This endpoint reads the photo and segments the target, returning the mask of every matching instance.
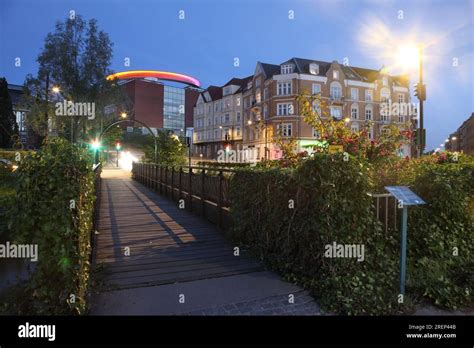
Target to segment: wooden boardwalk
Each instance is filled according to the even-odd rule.
[[[239,256],[234,256],[233,246],[228,243],[214,225],[178,207],[175,203],[156,194],[127,176],[110,174],[110,169],[108,175],[106,170],[103,175],[101,198],[99,210],[98,231],[94,253],[94,264],[99,270],[99,278],[101,282],[101,291],[151,286],[249,273],[263,270],[262,265],[251,258],[242,250]]]

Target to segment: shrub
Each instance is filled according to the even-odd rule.
[[[407,185],[428,204],[409,208],[408,229],[408,253],[407,292],[426,299],[444,307],[454,309],[473,305],[472,295],[474,280],[472,271],[474,267],[474,161],[471,157],[446,152],[408,161],[400,160],[378,168],[374,177],[380,190],[386,185]]]
[[[315,158],[304,160],[297,169],[280,169],[238,170],[231,182],[232,215],[234,222],[230,237],[248,246],[274,269],[284,274],[286,278],[297,282],[308,288],[319,298],[324,309],[345,314],[370,314],[389,313],[395,311],[398,291],[398,258],[396,242],[392,237],[383,234],[380,224],[375,218],[371,199],[367,194],[372,188],[366,163],[352,158],[348,161],[343,161],[343,155],[317,154]],[[341,244],[363,244],[365,248],[365,261],[359,262],[355,259],[333,259],[324,257],[325,246],[334,242]],[[293,200],[295,209],[290,208]]]
[[[17,172],[16,194],[14,203],[9,210],[9,225],[15,243],[38,244],[38,259],[35,271],[24,289],[30,295],[22,298],[23,302],[15,304],[17,314],[74,314],[83,313],[86,308],[86,293],[89,275],[90,233],[92,227],[94,195],[94,174],[92,170],[92,160],[86,151],[73,146],[63,139],[55,138],[45,145],[40,152],[28,155],[22,160]],[[71,300],[71,295],[75,295],[75,304]]]

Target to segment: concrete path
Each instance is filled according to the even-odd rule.
[[[97,271],[95,275],[97,285],[91,301],[91,315],[98,315],[270,315],[274,314],[293,315],[320,315],[319,307],[309,295],[299,287],[281,280],[276,274],[266,271],[261,263],[252,258],[245,250],[240,250],[239,256],[234,256],[234,246],[227,242],[215,226],[193,214],[178,208],[176,204],[158,195],[131,179],[129,173],[116,169],[104,169],[102,187],[96,247],[94,251],[94,267]]]

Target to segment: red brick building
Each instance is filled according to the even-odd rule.
[[[193,123],[193,108],[199,96],[200,91],[196,88],[188,86],[184,87],[167,85],[155,80],[146,79],[138,79],[126,80],[121,83],[132,104],[132,111],[129,117],[133,120],[137,120],[143,122],[153,129],[160,129],[171,130],[176,134],[183,135],[187,127],[192,127]]]

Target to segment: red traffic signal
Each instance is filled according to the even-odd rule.
[[[116,150],[120,150],[121,148],[121,144],[118,140],[115,144]]]

